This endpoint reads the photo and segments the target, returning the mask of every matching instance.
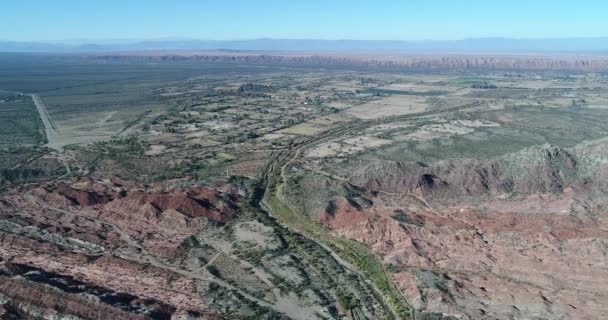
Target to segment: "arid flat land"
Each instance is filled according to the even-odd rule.
[[[359,53],[227,52],[141,52],[77,55],[36,56],[4,55],[0,66],[0,313],[19,318],[94,318],[100,313],[119,319],[598,319],[608,312],[608,210],[608,75],[604,56],[528,55],[410,55]]]

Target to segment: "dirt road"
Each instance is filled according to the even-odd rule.
[[[33,101],[36,107],[45,128],[45,134],[47,141],[47,147],[55,149],[61,151],[62,147],[59,143],[59,136],[57,132],[57,128],[52,121],[45,106],[42,101],[39,95],[35,94],[29,94]]]

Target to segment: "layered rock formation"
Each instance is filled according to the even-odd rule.
[[[36,188],[29,192],[17,190],[5,196],[0,203],[0,311],[6,319],[35,318],[135,319],[220,319],[221,317],[210,311],[191,277],[165,261],[180,256],[185,240],[209,223],[221,224],[231,219],[238,204],[238,195],[212,188],[194,187],[171,189],[163,191],[133,185],[114,179],[101,180],[83,178],[73,181],[61,181]]]
[[[480,193],[501,194],[512,194],[557,193],[576,183],[585,184],[593,180],[599,185],[603,183],[602,174],[606,174],[601,167],[594,168],[597,164],[587,163],[590,159],[576,153],[586,154],[588,148],[582,147],[569,150],[549,145],[531,147],[514,154],[509,154],[500,158],[487,160],[469,159],[445,160],[428,165],[420,163],[407,163],[387,161],[376,162],[354,174],[350,181],[355,185],[375,190],[390,192],[409,192],[418,191],[423,193],[436,192],[445,189],[464,195],[472,195]],[[600,175],[590,176],[591,172],[596,170]]]
[[[358,172],[351,179],[352,184],[359,186],[372,205],[364,207],[353,205],[351,200],[340,198],[333,200],[332,210],[321,215],[325,223],[340,234],[366,243],[383,258],[389,272],[411,302],[424,314],[450,316],[463,319],[598,319],[608,312],[605,302],[608,298],[608,261],[608,219],[606,183],[608,163],[608,142],[601,140],[566,149],[548,145],[529,148],[491,160],[450,160],[429,164],[389,162],[374,163]]]

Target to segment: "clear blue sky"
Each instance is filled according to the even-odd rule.
[[[608,0],[368,0],[364,1],[352,0],[171,0],[0,0],[0,40],[28,41],[33,40],[98,39],[155,39],[169,37],[208,39],[299,38],[338,39],[393,39],[408,40],[431,39],[458,39],[476,37],[513,37],[526,38],[549,37],[585,37],[608,36]]]

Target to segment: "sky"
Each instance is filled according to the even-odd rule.
[[[175,38],[213,40],[257,39],[262,38],[305,39],[414,40],[449,40],[491,37],[526,38],[608,37],[608,1],[602,0],[405,0],[167,0],[1,0],[0,5],[0,40],[23,41],[90,40],[107,40],[126,39],[133,40]]]

